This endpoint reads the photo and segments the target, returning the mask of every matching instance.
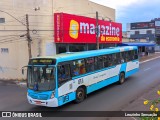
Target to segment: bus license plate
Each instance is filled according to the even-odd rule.
[[[41,101],[35,101],[36,104],[41,104]]]

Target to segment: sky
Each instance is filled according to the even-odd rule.
[[[89,0],[112,8],[114,8],[116,11],[116,22],[118,22],[122,23],[123,29],[124,32],[126,29],[126,25],[127,23],[138,22],[145,22],[150,21],[155,18],[160,18],[160,0]]]

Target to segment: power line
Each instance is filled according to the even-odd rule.
[[[24,41],[28,42],[25,40],[19,40],[21,39],[16,40],[10,39],[12,40],[9,40],[1,42],[0,43],[3,44],[11,43],[16,42]]]
[[[2,41],[10,39],[16,38],[18,37],[10,37],[8,38],[0,39],[0,41]]]
[[[23,25],[26,26],[26,25],[15,17],[9,13],[2,10],[0,10],[0,12],[1,12],[5,13],[13,18],[19,22]]]

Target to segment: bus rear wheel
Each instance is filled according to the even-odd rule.
[[[85,90],[81,87],[79,87],[76,91],[76,100],[75,101],[76,103],[80,103],[80,102],[84,101],[85,97]]]
[[[125,73],[121,72],[119,76],[119,84],[123,84],[125,80]]]

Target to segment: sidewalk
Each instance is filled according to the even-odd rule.
[[[127,104],[121,108],[121,111],[136,111],[134,112],[139,111],[150,111],[150,106],[148,105],[144,105],[144,101],[147,100],[151,101],[154,100],[158,100],[156,99],[160,98],[160,95],[157,94],[157,91],[160,90],[160,81],[156,82],[158,83],[155,83],[149,88],[145,91],[144,92],[143,94],[139,96],[135,96],[136,98],[132,101],[131,101]],[[141,120],[141,118],[137,117],[118,117],[120,118],[116,117],[118,118],[112,117],[112,118],[110,117],[106,119],[109,120]],[[155,53],[153,54],[148,55],[150,56],[145,56],[141,58],[140,57],[140,62],[143,62],[147,60],[157,58],[155,57],[160,57],[160,53]],[[157,107],[160,109],[160,103]]]
[[[157,57],[160,57],[160,52],[156,52],[156,53],[149,54],[148,56],[144,56],[139,58],[139,60],[140,62],[150,59]]]

